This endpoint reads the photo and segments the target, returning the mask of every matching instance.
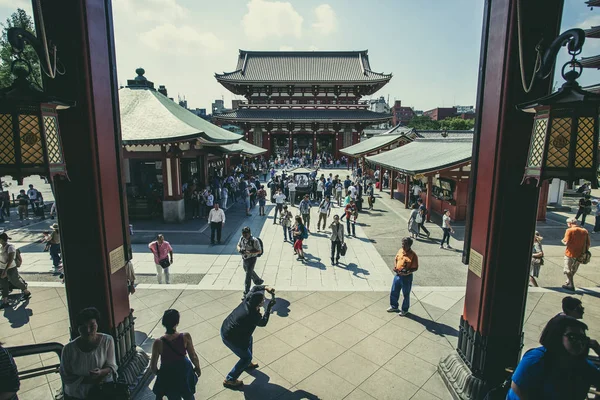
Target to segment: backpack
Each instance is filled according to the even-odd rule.
[[[263,243],[261,239],[257,237],[252,237],[256,239],[257,239],[260,245],[260,249],[261,249],[260,253],[256,254],[256,257],[261,257],[264,253],[264,247]],[[253,241],[252,243],[254,243]]]
[[[301,238],[303,239],[307,239],[308,237],[308,231],[306,227],[307,226],[303,226],[303,229],[301,234]]]
[[[20,249],[16,249],[15,260],[16,267],[19,268],[22,264],[22,258]]]

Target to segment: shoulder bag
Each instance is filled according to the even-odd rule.
[[[168,255],[166,258],[162,259],[159,260],[159,265],[164,269],[169,267],[170,265],[170,261],[169,263]],[[157,255],[158,257],[160,253],[159,250],[159,246],[156,242]]]

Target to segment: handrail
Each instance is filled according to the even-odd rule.
[[[59,373],[62,351],[64,346],[62,344],[55,342],[46,343],[8,347],[5,349],[10,353],[13,358],[16,358],[30,355],[54,352],[59,358],[59,363],[41,367],[33,368],[18,372],[20,380],[30,379],[39,376],[55,373]]]

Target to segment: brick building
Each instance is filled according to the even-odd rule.
[[[394,104],[391,109],[391,111],[393,118],[393,125],[396,126],[399,124],[403,126],[407,125],[408,122],[416,115],[414,111],[411,107],[401,106],[401,100],[396,100]]]

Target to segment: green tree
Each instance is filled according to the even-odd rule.
[[[419,130],[436,130],[440,129],[440,125],[438,121],[433,121],[430,117],[426,116],[414,116],[407,124],[407,126]]]
[[[33,19],[24,10],[19,8],[6,21],[2,26],[2,34],[0,40],[0,87],[7,87],[11,85],[14,79],[11,72],[11,64],[14,59],[12,47],[8,41],[7,33],[9,28],[16,27],[20,27],[25,29],[35,35],[35,29]],[[32,68],[32,73],[28,78],[33,84],[42,85],[41,77],[39,59],[32,46],[27,45],[23,53],[22,57],[30,63]]]
[[[459,117],[448,117],[440,122],[440,129],[455,130],[469,130],[473,129],[475,120],[471,119],[466,120]]]

